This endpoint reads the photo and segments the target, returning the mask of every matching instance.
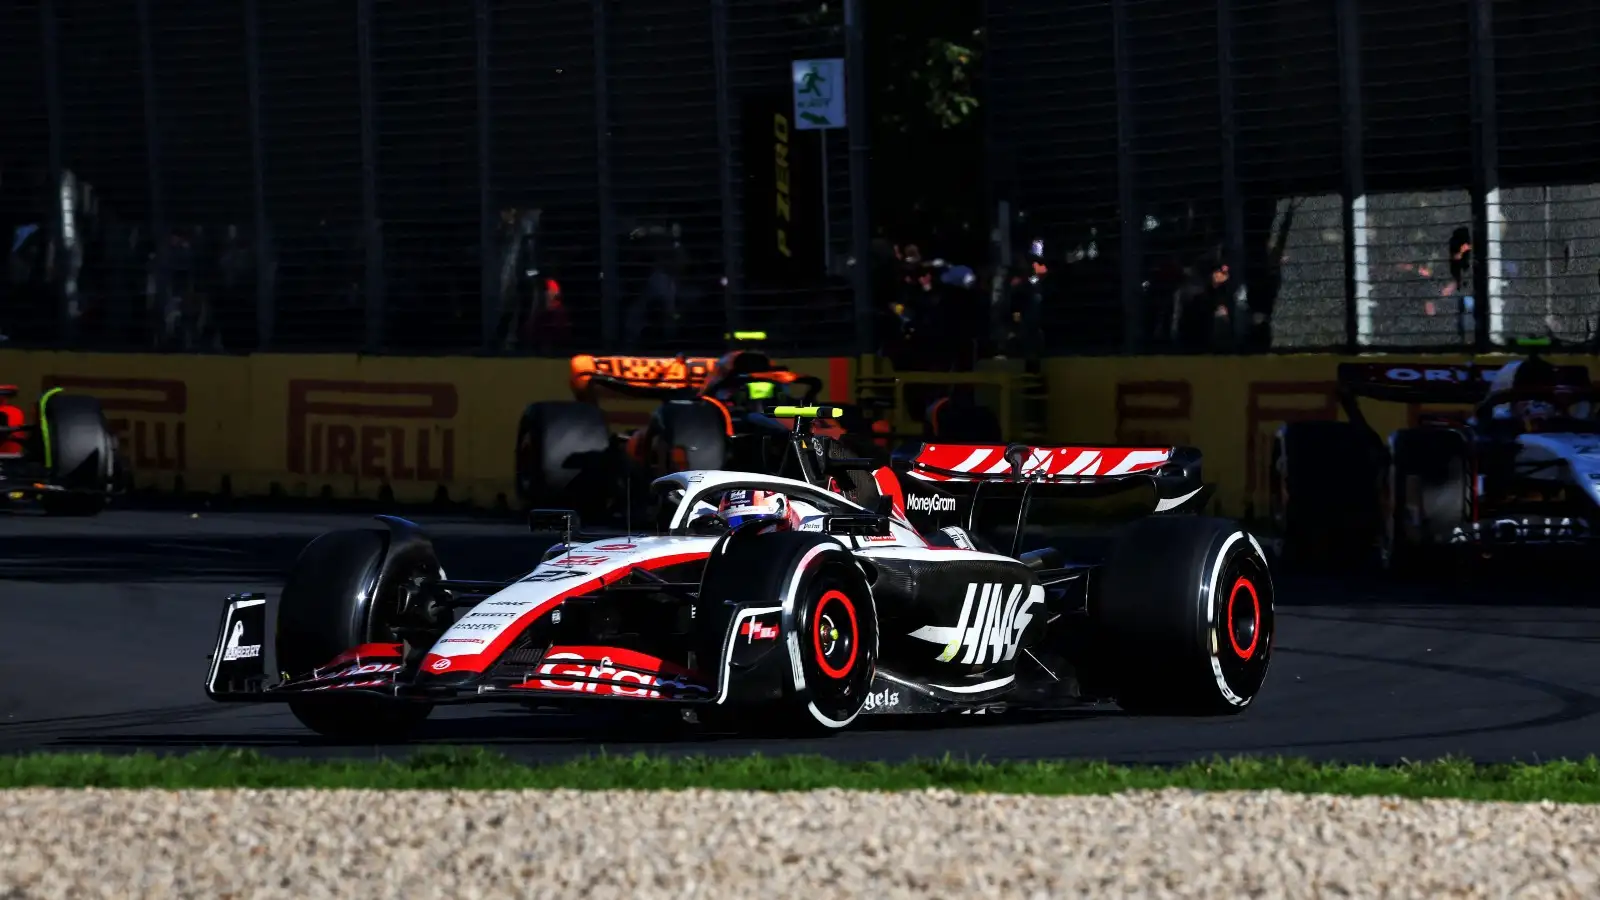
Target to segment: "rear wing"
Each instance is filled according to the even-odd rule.
[[[1357,401],[1363,397],[1384,402],[1472,406],[1480,415],[1491,405],[1520,398],[1543,396],[1548,388],[1543,386],[1531,389],[1494,392],[1492,387],[1503,366],[1470,364],[1450,365],[1396,362],[1392,363],[1340,363],[1337,369],[1338,400],[1349,422],[1372,431]],[[1549,384],[1591,387],[1589,369],[1583,365],[1556,365],[1551,368]]]
[[[1363,397],[1389,402],[1451,404],[1481,404],[1489,395],[1491,386],[1502,366],[1469,364],[1451,365],[1393,362],[1389,363],[1340,363],[1337,369],[1337,380],[1341,394],[1349,398]],[[1553,368],[1556,381],[1562,384],[1590,384],[1590,374],[1584,365],[1560,365]]]
[[[575,398],[586,401],[595,400],[594,388],[602,386],[623,396],[650,399],[702,392],[717,372],[718,357],[661,357],[576,355],[570,361],[571,385]],[[758,396],[754,388],[762,384],[796,384],[808,390],[798,401],[808,403],[813,400],[822,387],[821,379],[801,375],[765,359],[768,367],[718,375],[724,384],[735,381],[752,386],[752,399],[768,399],[774,391],[769,390]]]
[[[577,355],[570,360],[570,382],[574,396],[581,400],[594,400],[594,388],[602,385],[622,394],[653,397],[703,389],[718,360],[712,357],[649,357],[618,355],[609,356]]]
[[[1033,480],[1077,482],[1155,473],[1172,462],[1179,448],[1096,446],[1031,446],[1026,444],[990,445],[938,443],[922,445],[911,459],[907,474],[914,478],[934,482],[1014,481]]]
[[[931,443],[920,446],[912,455],[895,460],[890,473],[882,471],[874,475],[890,509],[885,511],[925,533],[950,525],[962,525],[969,533],[990,535],[996,542],[1010,542],[1013,556],[1021,549],[1025,529],[1036,519],[1056,527],[1158,514],[1200,512],[1215,489],[1202,483],[1200,450],[1190,447],[988,445]]]

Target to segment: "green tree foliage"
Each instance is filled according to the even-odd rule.
[[[895,241],[933,242],[925,251],[974,258],[983,252],[984,235],[982,147],[982,73],[985,35],[982,5],[978,0],[862,0],[872,165],[870,176],[874,229]],[[843,49],[843,7],[839,0],[826,0],[809,15],[810,23],[834,30]]]
[[[865,46],[869,65],[874,121],[903,132],[955,129],[972,126],[979,106],[978,83],[982,61],[984,34],[978,0],[862,0],[866,22]],[[823,26],[843,37],[843,5],[838,2],[824,2],[804,18],[808,25]]]

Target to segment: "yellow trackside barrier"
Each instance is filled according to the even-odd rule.
[[[402,502],[427,501],[440,495],[486,507],[513,494],[515,432],[522,410],[530,402],[572,399],[566,359],[413,358],[270,354],[239,356],[68,353],[0,350],[0,382],[18,384],[25,405],[53,386],[100,397],[139,487],[213,492],[227,485],[234,493],[376,498],[388,492]],[[1310,354],[1266,357],[1093,357],[1048,359],[1040,376],[998,362],[977,373],[899,373],[881,359],[779,359],[792,369],[824,379],[820,403],[839,404],[874,398],[888,403],[894,432],[919,435],[921,411],[907,408],[907,386],[967,384],[1000,415],[1010,440],[1197,445],[1205,454],[1206,479],[1217,484],[1216,512],[1244,517],[1263,513],[1272,435],[1283,421],[1340,417],[1334,393],[1337,364],[1361,359],[1445,365],[1469,361],[1463,354],[1354,357]],[[1383,432],[1416,420],[1423,407],[1363,401],[1369,420]],[[1551,355],[1550,361],[1600,368],[1597,358]],[[1479,364],[1500,364],[1516,356],[1477,357]],[[637,425],[618,410],[617,427]]]
[[[360,357],[346,354],[221,356],[39,352],[0,350],[0,382],[17,384],[24,404],[32,404],[43,390],[58,387],[99,397],[139,488],[215,492],[227,486],[234,494],[381,498],[387,494],[404,503],[444,498],[486,507],[513,496],[515,434],[523,409],[532,402],[572,399],[567,359],[519,359]],[[842,399],[834,392],[850,390],[853,374],[849,359],[800,359],[781,362],[824,380],[823,399]]]

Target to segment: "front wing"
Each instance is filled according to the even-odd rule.
[[[785,655],[778,653],[781,607],[758,607],[736,610],[730,617],[720,652],[708,666],[691,668],[632,649],[595,643],[511,648],[483,674],[442,684],[418,675],[423,653],[410,651],[401,643],[368,643],[347,650],[310,672],[269,675],[266,666],[266,597],[260,594],[238,594],[228,597],[210,663],[205,692],[213,700],[227,702],[276,702],[311,693],[351,692],[435,703],[487,702],[556,703],[593,700],[660,701],[684,704],[716,704],[730,700],[750,701],[781,696],[782,676],[787,672]]]

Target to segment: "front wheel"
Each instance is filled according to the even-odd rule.
[[[1106,642],[1109,683],[1119,705],[1130,712],[1193,715],[1236,714],[1251,705],[1264,683],[1275,641],[1274,587],[1265,557],[1257,541],[1231,521],[1204,517],[1177,516],[1142,519],[1118,542],[1101,574],[1091,609]]]
[[[395,630],[405,581],[440,577],[441,572],[428,544],[394,547],[392,535],[377,529],[354,529],[327,533],[312,541],[295,561],[280,598],[275,642],[279,668],[293,676],[305,675],[352,648],[371,643],[404,643]],[[320,735],[342,741],[383,742],[403,740],[430,714],[432,705],[359,694],[329,692],[292,698],[288,707],[301,724]]]
[[[870,588],[850,552],[833,539],[815,533],[781,532],[761,535],[735,534],[726,540],[724,553],[713,553],[701,591],[702,609],[720,608],[727,600],[743,606],[782,606],[780,646],[773,649],[785,659],[780,700],[740,709],[734,702],[721,717],[747,730],[756,725],[765,731],[831,733],[849,726],[861,712],[875,675],[878,650],[878,619]],[[735,685],[729,696],[738,697]]]
[[[95,398],[52,391],[41,401],[40,420],[52,481],[65,488],[66,492],[41,495],[41,507],[47,515],[66,516],[94,516],[106,507],[108,494],[113,488],[115,439],[109,429],[100,401]]]

